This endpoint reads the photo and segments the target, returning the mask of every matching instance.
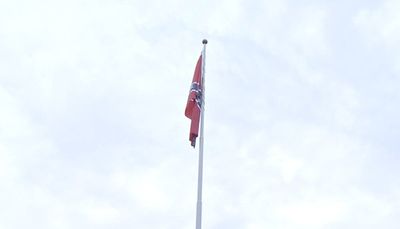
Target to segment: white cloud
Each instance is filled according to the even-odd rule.
[[[385,183],[397,174],[397,132],[398,98],[396,65],[384,68],[383,62],[395,63],[397,54],[387,55],[379,50],[382,42],[388,50],[397,49],[397,2],[388,0],[377,8],[368,8],[356,3],[350,5],[312,1],[305,4],[292,1],[221,1],[217,2],[159,1],[35,1],[0,2],[0,185],[1,189],[0,228],[25,228],[29,225],[39,228],[192,228],[194,224],[196,193],[197,152],[190,148],[187,138],[189,121],[183,115],[188,88],[203,37],[209,38],[207,57],[207,94],[203,221],[204,228],[351,228],[372,225],[396,226],[398,187],[397,182]]]
[[[400,4],[396,1],[391,0],[387,0],[382,2],[378,8],[370,9],[363,9],[358,12],[354,19],[354,23],[368,34],[368,38],[375,42],[383,42],[385,45],[396,46],[400,38],[400,33],[398,32],[400,27],[400,18],[397,13],[398,9],[400,8]]]
[[[354,25],[364,34],[364,42],[368,44],[371,47],[378,47],[379,49],[384,51],[384,55],[388,57],[386,61],[390,67],[394,70],[397,75],[400,71],[400,57],[399,52],[400,30],[400,17],[397,12],[400,8],[400,5],[398,1],[386,0],[375,8],[366,8],[361,10],[354,16],[353,21]]]
[[[79,208],[83,210],[81,210],[84,215],[88,218],[89,222],[90,222],[96,225],[97,224],[107,224],[111,225],[117,223],[120,216],[120,214],[119,210],[111,206],[107,206],[107,205],[102,206],[101,204],[88,204],[87,206],[83,206]]]
[[[340,201],[330,200],[319,200],[317,201],[306,202],[300,203],[292,203],[286,206],[278,207],[278,215],[282,216],[282,221],[287,221],[289,225],[298,225],[299,228],[322,228],[327,226],[338,222],[343,221],[343,217],[347,214],[347,208],[346,203]]]
[[[291,182],[299,171],[304,165],[304,161],[289,156],[287,152],[281,151],[283,150],[278,147],[272,147],[269,152],[270,156],[266,163],[270,163],[271,165],[275,167],[275,166],[279,169],[285,183],[286,182]]]
[[[138,203],[141,207],[145,209],[164,210],[167,205],[169,199],[162,187],[160,178],[160,174],[145,173],[147,174],[137,176],[130,188],[130,190],[136,203]]]

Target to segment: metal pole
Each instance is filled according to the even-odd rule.
[[[202,90],[201,116],[200,136],[199,149],[199,157],[198,178],[198,184],[197,199],[196,220],[196,229],[201,229],[202,215],[202,193],[203,171],[203,156],[204,134],[204,122],[205,100],[205,66],[206,48],[207,40],[205,39],[201,42],[203,43],[202,60],[201,76]]]

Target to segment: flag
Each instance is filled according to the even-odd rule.
[[[200,116],[202,103],[202,55],[200,55],[199,59],[198,59],[193,78],[189,94],[185,111],[185,116],[192,120],[191,121],[189,139],[194,148],[196,144],[196,139],[198,135],[199,131]]]

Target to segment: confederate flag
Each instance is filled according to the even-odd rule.
[[[185,111],[185,116],[191,119],[191,123],[189,139],[191,141],[191,145],[195,148],[196,141],[197,135],[198,137],[199,127],[200,117],[202,102],[202,85],[201,81],[202,73],[202,57],[200,54],[195,70],[189,94]]]

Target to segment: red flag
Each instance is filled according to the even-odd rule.
[[[199,127],[200,117],[202,102],[202,84],[201,80],[202,74],[202,57],[200,54],[195,70],[190,90],[185,111],[185,116],[191,119],[191,123],[189,139],[191,141],[191,145],[195,148],[196,141],[197,135],[198,137]]]

